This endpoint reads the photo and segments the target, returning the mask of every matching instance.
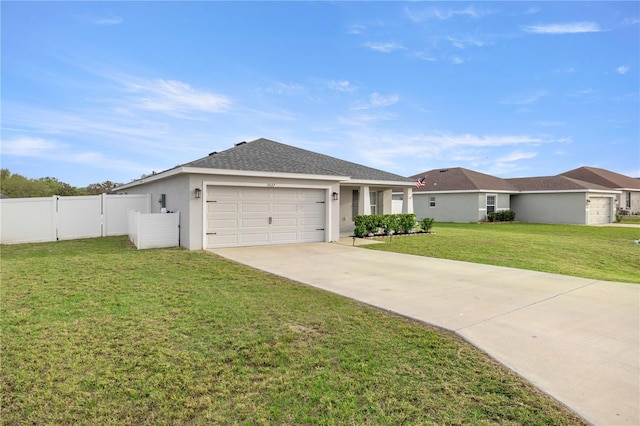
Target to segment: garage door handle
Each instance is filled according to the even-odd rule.
[[[268,222],[271,226],[272,222],[272,217],[269,217],[269,222]]]

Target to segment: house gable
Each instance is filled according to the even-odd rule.
[[[459,167],[454,168],[436,169],[423,173],[412,176],[412,180],[417,180],[424,175],[426,184],[424,187],[414,190],[415,193],[427,192],[460,191],[493,192],[498,191],[517,192],[517,189],[510,183],[507,180]]]
[[[561,175],[587,182],[593,183],[612,189],[627,189],[640,190],[640,180],[633,178],[607,170],[593,167],[581,167],[562,173]]]

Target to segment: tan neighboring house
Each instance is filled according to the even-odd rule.
[[[119,193],[148,193],[152,195],[152,213],[164,211],[180,212],[180,245],[189,249],[195,249],[308,242],[327,242],[339,240],[340,235],[352,235],[355,226],[353,220],[354,215],[385,213],[392,213],[392,188],[400,188],[405,200],[401,208],[404,213],[413,213],[412,192],[415,183],[409,178],[262,138],[251,142],[242,142],[225,151],[211,153],[207,156],[126,184],[115,189]]]
[[[413,181],[425,176],[425,185],[413,191],[414,211],[418,220],[429,217],[441,222],[474,222],[486,220],[488,213],[504,210],[511,210],[515,212],[517,221],[537,223],[580,224],[594,224],[609,223],[615,221],[616,201],[621,195],[620,189],[562,175],[524,178],[504,179],[462,168],[437,169],[412,176]],[[396,194],[395,199],[401,199],[400,194]]]
[[[576,169],[562,173],[562,175],[583,181],[593,183],[607,188],[616,190],[621,192],[616,196],[615,207],[617,212],[621,214],[632,214],[640,212],[640,179],[634,178],[603,169],[592,167],[581,167]]]

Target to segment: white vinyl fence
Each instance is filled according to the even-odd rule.
[[[149,213],[145,214],[131,210],[129,212],[129,240],[139,249],[175,247],[179,246],[179,212],[173,213]]]
[[[128,235],[128,211],[132,209],[146,213],[151,211],[151,194],[129,194],[125,195],[103,194],[91,196],[58,196],[39,198],[0,199],[0,243],[5,244],[52,241],[122,235]]]

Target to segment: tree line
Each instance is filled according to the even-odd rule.
[[[9,169],[0,169],[0,193],[7,197],[14,198],[37,197],[46,197],[56,195],[62,196],[95,195],[105,193],[111,193],[115,187],[121,185],[120,183],[115,183],[108,180],[104,182],[91,184],[85,187],[78,188],[52,177],[36,178],[27,178],[19,174],[12,174]]]

